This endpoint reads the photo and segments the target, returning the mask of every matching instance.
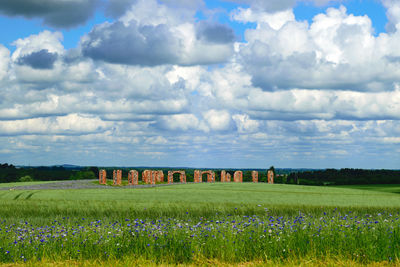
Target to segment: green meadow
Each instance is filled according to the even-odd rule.
[[[326,187],[253,183],[204,183],[141,188],[135,188],[106,186],[100,189],[36,190],[0,190],[0,262],[14,264],[58,264],[117,265],[160,265],[164,264],[207,265],[241,264],[268,265],[285,265],[310,263],[317,266],[329,262],[335,265],[398,264],[400,255],[400,185],[385,185]]]

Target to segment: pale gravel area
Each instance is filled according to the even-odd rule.
[[[96,184],[96,180],[65,180],[63,181],[56,181],[49,183],[38,184],[21,186],[1,187],[0,190],[27,190],[62,189],[113,189],[136,188],[143,188],[152,187],[167,186],[180,184],[181,183],[168,184],[146,185],[138,185],[134,186],[130,185],[124,186],[112,186]]]

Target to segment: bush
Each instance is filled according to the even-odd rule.
[[[19,178],[19,182],[29,182],[33,181],[32,177],[28,175],[24,176]]]

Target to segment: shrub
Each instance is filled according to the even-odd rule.
[[[19,178],[19,182],[29,182],[33,181],[32,177],[28,175],[24,176]]]

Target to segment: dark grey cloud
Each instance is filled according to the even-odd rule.
[[[56,0],[0,0],[0,13],[9,16],[22,16],[28,18],[42,18],[45,24],[60,28],[70,28],[81,24],[87,21],[93,14],[100,1],[101,0],[62,0],[64,1]]]
[[[18,59],[18,64],[23,65],[28,65],[35,69],[52,69],[56,60],[58,56],[57,53],[51,53],[46,49],[39,50],[41,51],[31,53],[31,54],[23,56]]]
[[[235,37],[233,30],[229,27],[225,25],[215,23],[201,22],[197,24],[197,26],[196,30],[197,38],[201,40],[204,40],[211,43],[222,43],[220,44],[230,43],[234,41]]]
[[[109,0],[106,6],[105,14],[112,17],[117,18],[124,14],[131,6],[137,2],[137,0]]]
[[[81,43],[83,55],[91,58],[95,60],[101,60],[106,62],[119,64],[138,65],[151,66],[177,63],[178,59],[178,53],[180,46],[178,40],[174,38],[166,25],[148,26],[138,26],[133,20],[127,27],[121,22],[117,22],[110,24],[105,24],[96,27],[88,34],[87,39]]]

